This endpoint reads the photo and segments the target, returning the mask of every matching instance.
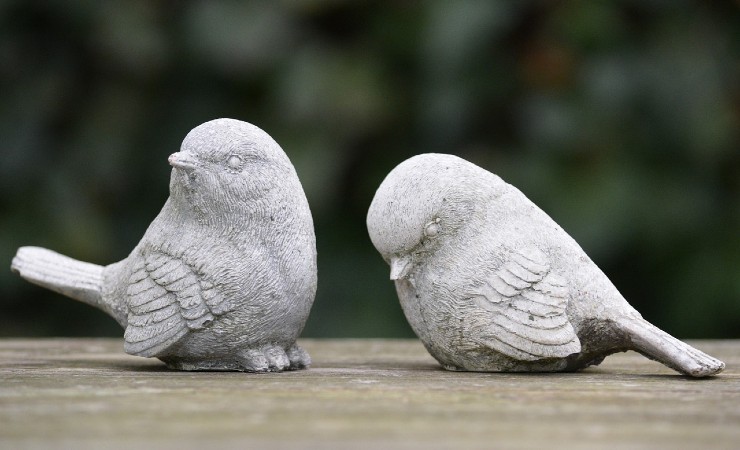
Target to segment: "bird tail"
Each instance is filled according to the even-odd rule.
[[[621,321],[621,326],[630,338],[635,349],[649,358],[656,360],[681,373],[694,377],[705,377],[717,374],[723,370],[725,366],[723,362],[706,354],[699,350],[673,337],[640,317],[632,317],[627,320]]]
[[[98,308],[104,311],[118,320],[117,314],[114,307],[103,300],[103,266],[79,261],[44,248],[36,247],[21,247],[12,261],[11,270],[17,273],[23,278],[30,282]]]

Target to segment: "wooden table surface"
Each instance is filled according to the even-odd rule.
[[[0,339],[0,448],[39,448],[311,448],[384,449],[401,448],[740,448],[740,341],[697,341],[692,344],[725,361],[728,369],[716,378],[691,380],[633,352],[610,356],[601,366],[573,374],[500,374],[447,372],[441,369],[417,340],[301,340],[315,361],[310,370],[272,374],[170,372],[159,361],[125,355],[119,339]]]

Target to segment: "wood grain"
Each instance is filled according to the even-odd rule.
[[[156,360],[124,355],[122,339],[8,339],[0,341],[0,448],[221,448],[384,448],[740,448],[740,341],[694,341],[695,346],[726,361],[728,369],[717,377],[697,380],[684,377],[633,352],[611,356],[601,366],[572,374],[508,374],[443,372],[417,340],[301,340],[315,361],[311,370],[270,374],[172,371]]]

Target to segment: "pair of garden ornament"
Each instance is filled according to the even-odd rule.
[[[171,155],[170,197],[131,254],[120,262],[104,266],[81,262],[40,247],[20,247],[11,268],[29,281],[96,307],[111,315],[124,329],[124,351],[133,355],[158,358],[174,369],[188,370],[282,371],[309,367],[312,359],[296,342],[304,326],[316,293],[317,277],[315,238],[310,208],[294,168],[279,145],[260,128],[239,120],[217,119],[196,127],[184,138],[180,151]],[[600,363],[609,354],[633,349],[681,373],[695,377],[713,376],[725,368],[722,362],[678,340],[644,320],[569,235],[518,190],[495,175],[461,158],[443,154],[420,154],[401,163],[383,180],[370,206],[366,222],[371,241],[390,267],[403,312],[428,351],[447,370],[493,372],[540,372],[573,371]]]

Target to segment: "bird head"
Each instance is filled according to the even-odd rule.
[[[379,187],[369,209],[367,219],[368,232],[375,247],[391,267],[391,280],[397,280],[411,277],[415,269],[442,248],[457,241],[460,236],[483,217],[479,205],[491,197],[500,195],[506,184],[498,177],[473,164],[455,156],[442,154],[421,154],[404,161],[391,171]]]
[[[185,137],[180,151],[169,156],[169,162],[173,167],[170,185],[171,197],[196,211],[201,218],[212,220],[235,213],[240,214],[265,211],[265,204],[278,204],[283,196],[287,196],[301,187],[296,174],[288,158],[277,143],[261,129],[248,123],[231,119],[217,119],[205,123],[195,128]]]

